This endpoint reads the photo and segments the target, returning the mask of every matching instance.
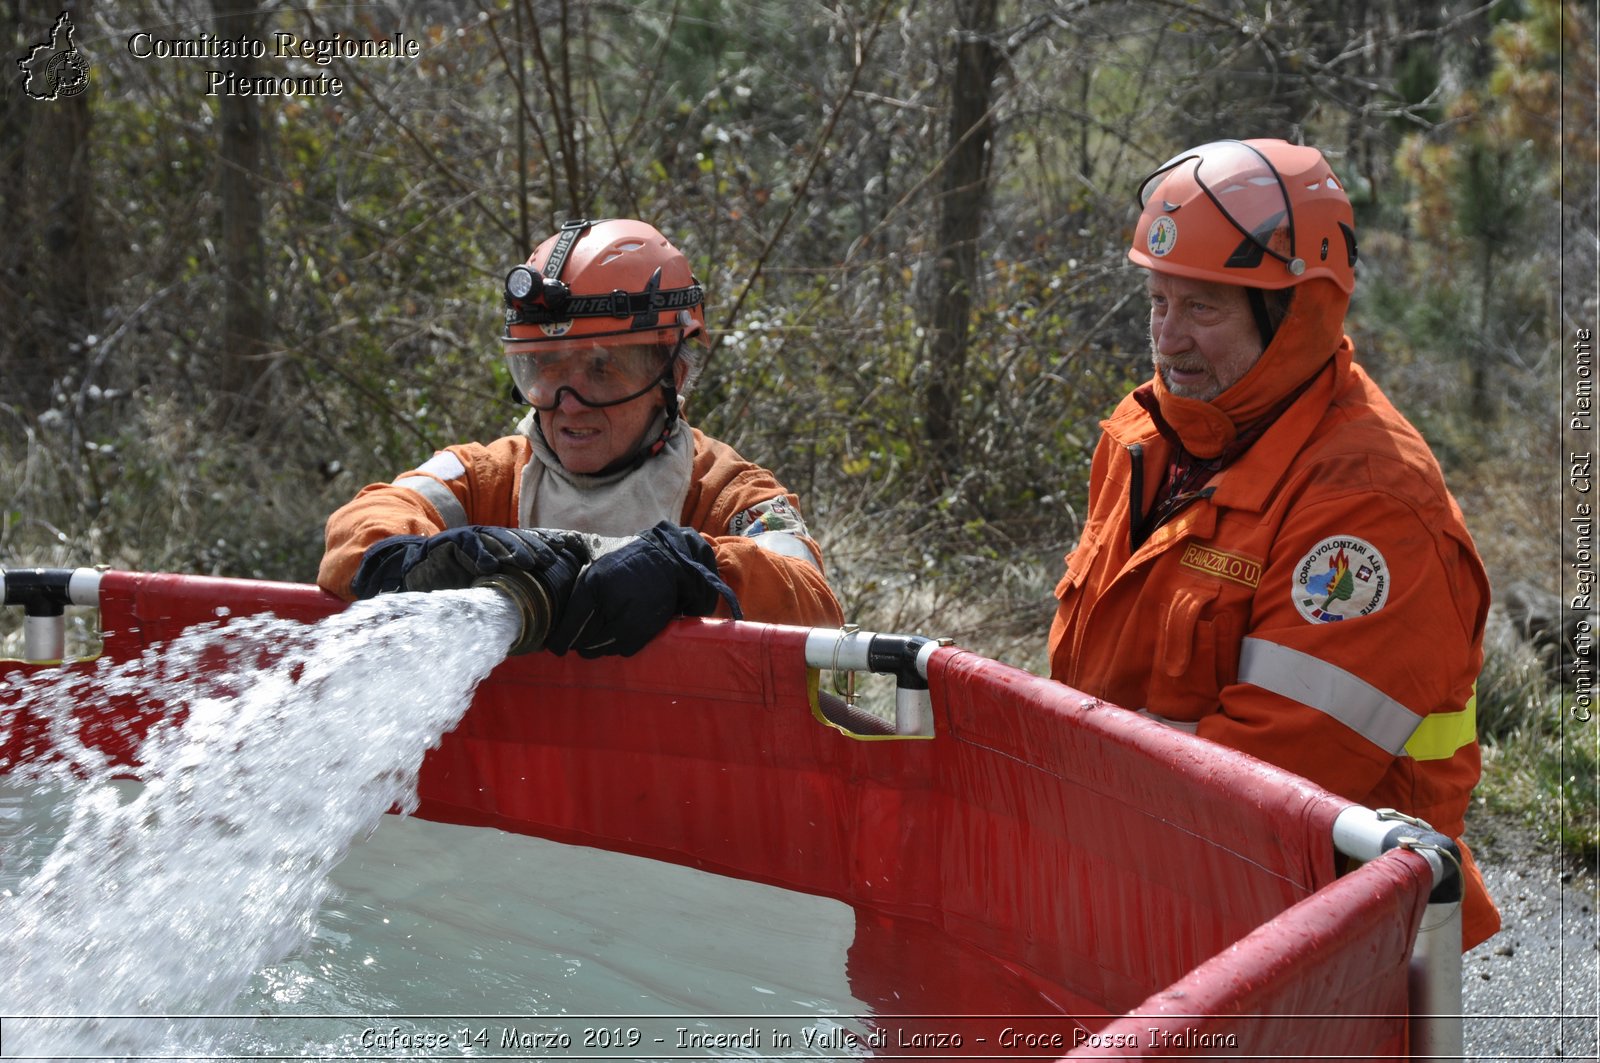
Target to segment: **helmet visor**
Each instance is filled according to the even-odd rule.
[[[515,384],[529,403],[539,410],[550,411],[559,405],[563,391],[570,392],[581,405],[597,408],[619,405],[641,396],[669,381],[673,363],[668,349],[651,345],[608,345],[591,342],[556,344],[544,342],[527,344],[507,343],[506,358]]]
[[[1176,155],[1146,177],[1137,190],[1139,208],[1144,211],[1153,196],[1170,181],[1192,180],[1233,227],[1263,252],[1287,264],[1297,275],[1296,262],[1293,214],[1282,177],[1262,153],[1250,145],[1233,139],[1208,143]]]

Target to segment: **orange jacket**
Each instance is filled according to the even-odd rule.
[[[762,514],[754,508],[781,498],[798,514],[798,500],[765,469],[747,461],[730,447],[692,428],[694,449],[691,480],[680,523],[699,531],[715,549],[719,573],[738,597],[746,620],[813,626],[836,626],[842,622],[842,611],[823,574],[820,549],[808,536],[801,539],[813,558],[791,557],[763,547],[751,526]],[[384,537],[397,534],[431,535],[461,523],[517,527],[522,473],[532,454],[531,440],[520,434],[500,438],[487,445],[472,443],[447,448],[459,461],[462,473],[448,480],[419,469],[399,477],[421,487],[371,484],[329,518],[326,529],[326,550],[319,569],[318,584],[332,594],[351,599],[350,585],[366,549]],[[427,495],[443,488],[460,506],[449,523]]]
[[[1142,481],[1141,513],[1147,513],[1172,451],[1147,409],[1130,394],[1107,421],[1092,464],[1088,519],[1056,590],[1058,605],[1049,640],[1052,676],[1088,694],[1149,715],[1293,771],[1357,803],[1408,812],[1459,841],[1470,794],[1481,773],[1474,698],[1489,591],[1482,563],[1427,444],[1355,363],[1349,339],[1341,337],[1335,354],[1309,376],[1309,384],[1250,447],[1207,482],[1208,495],[1188,504],[1135,547],[1131,535],[1130,490]],[[1465,846],[1464,949],[1497,931],[1499,917]],[[1306,381],[1304,374],[1289,373],[1267,388],[1281,400]]]

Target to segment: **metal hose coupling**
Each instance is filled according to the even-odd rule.
[[[518,611],[520,627],[518,636],[510,646],[509,655],[518,655],[537,651],[543,648],[554,621],[554,604],[546,587],[530,574],[520,570],[507,570],[476,578],[472,587],[486,587],[497,591],[511,601]]]

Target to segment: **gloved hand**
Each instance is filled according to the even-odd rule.
[[[547,529],[524,529],[471,525],[448,530],[431,536],[409,535],[390,536],[368,548],[351,586],[358,599],[400,590],[423,591],[467,588],[479,577],[507,570],[519,570],[534,576],[548,589],[558,609],[591,556],[585,537],[575,532]]]
[[[733,619],[743,619],[736,596],[718,574],[714,550],[695,530],[664,521],[592,561],[579,577],[566,606],[546,640],[545,647],[560,655],[571,649],[588,658],[610,655],[632,656],[675,617],[681,615],[707,616],[715,611],[719,598],[728,601]]]

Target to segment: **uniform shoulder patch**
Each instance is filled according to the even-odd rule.
[[[1318,542],[1295,567],[1291,591],[1296,609],[1305,620],[1314,623],[1336,622],[1377,612],[1386,604],[1390,594],[1390,574],[1383,556],[1371,543],[1357,537],[1333,536]]]
[[[770,532],[785,532],[810,537],[799,511],[783,496],[778,496],[748,508],[735,515],[729,523],[728,534],[750,537]]]

